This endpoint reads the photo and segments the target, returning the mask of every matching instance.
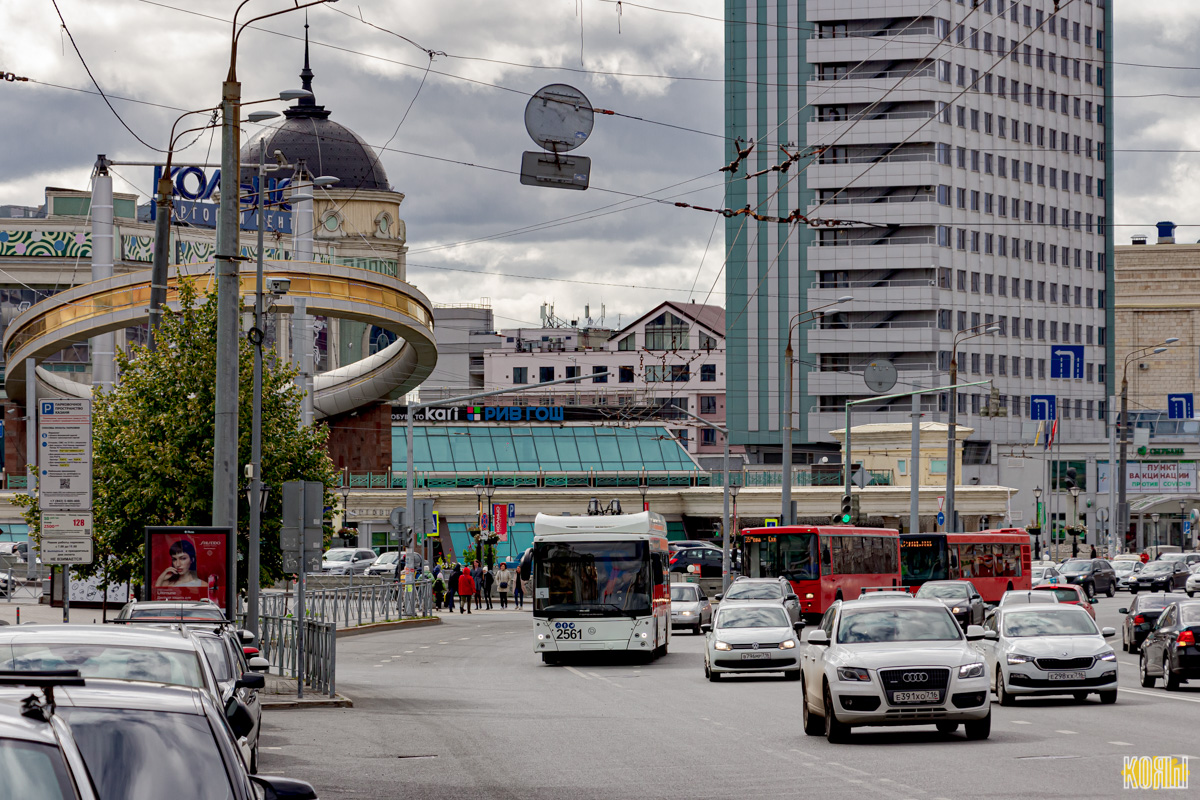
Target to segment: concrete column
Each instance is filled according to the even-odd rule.
[[[114,213],[112,179],[108,172],[106,159],[102,154],[98,157],[91,201],[92,235],[92,262],[91,277],[93,281],[109,278],[113,275],[115,245]],[[115,379],[115,334],[107,333],[92,338],[90,343],[93,381],[93,386],[105,391],[111,390]],[[36,380],[36,375],[31,373],[28,380]]]

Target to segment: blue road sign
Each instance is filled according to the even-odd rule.
[[[515,517],[515,503],[508,503],[508,517],[510,524]]]
[[[1168,394],[1168,415],[1170,419],[1194,419],[1194,396],[1192,393]]]
[[[1056,396],[1052,395],[1034,395],[1030,397],[1031,409],[1031,419],[1035,421],[1047,421],[1056,419]]]
[[[765,520],[765,527],[777,527],[779,524],[779,518],[769,518]]]
[[[1190,543],[1191,529],[1191,523],[1189,519],[1183,519],[1183,533],[1185,542]]]
[[[1051,379],[1073,379],[1082,380],[1084,376],[1084,345],[1051,345]]]
[[[937,523],[939,526],[944,525],[945,520],[945,516],[944,512],[939,511],[937,515]]]

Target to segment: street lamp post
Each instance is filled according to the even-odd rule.
[[[801,312],[793,316],[789,324],[784,358],[785,362],[785,404],[782,429],[783,443],[782,468],[782,510],[781,517],[785,525],[795,525],[795,520],[791,508],[793,434],[792,429],[793,385],[793,366],[794,352],[792,346],[792,331],[799,325],[816,319],[822,309],[852,301],[853,296],[843,296],[831,303]],[[800,319],[806,315],[813,315],[806,319]]]
[[[729,490],[732,500],[733,507],[731,524],[735,533],[738,527],[737,497],[741,488],[740,484],[730,485]],[[724,579],[723,591],[727,591],[730,579],[728,570],[727,569]],[[728,544],[724,549],[728,558],[729,550]]]
[[[486,561],[486,545],[495,529],[494,508],[492,500],[495,490],[495,486],[489,481],[484,488],[484,492],[487,499],[487,513],[488,525],[487,536],[481,544],[478,551],[479,558],[481,565],[490,568],[493,566]]]
[[[1035,545],[1036,554],[1040,560],[1042,549],[1042,535],[1044,530],[1042,526],[1042,509],[1040,499],[1042,490],[1040,486],[1033,489],[1033,494],[1035,498],[1035,516],[1036,524],[1035,526],[1038,530],[1038,536]]]
[[[1153,546],[1157,547],[1159,543],[1159,532],[1158,525],[1160,518],[1160,513],[1152,513],[1151,517],[1153,524]]]
[[[985,335],[991,335],[999,332],[1000,328],[993,325],[983,328],[986,323],[961,330],[954,337],[951,351],[949,392],[947,457],[945,503],[946,530],[957,530],[955,501],[956,465],[957,372],[957,347],[962,342]]]
[[[1073,530],[1074,528],[1072,547],[1072,556],[1078,556],[1079,539],[1078,534],[1079,525],[1078,504],[1078,498],[1080,491],[1079,486],[1071,486],[1069,491],[1073,499]]]
[[[1181,550],[1188,550],[1187,544],[1184,540],[1184,521],[1186,517],[1186,499],[1179,499],[1180,513],[1180,544]]]
[[[1118,474],[1110,477],[1110,492],[1113,480],[1117,481],[1118,491],[1118,501],[1116,517],[1112,522],[1114,529],[1120,530],[1122,542],[1128,529],[1127,480],[1127,452],[1129,423],[1128,418],[1128,366],[1134,359],[1146,355],[1157,355],[1167,351],[1168,346],[1179,341],[1179,337],[1169,337],[1159,344],[1141,347],[1130,352],[1124,359],[1121,387],[1120,437]]]
[[[644,469],[639,476],[639,489],[642,500],[642,510],[647,511],[649,510],[647,505],[646,498],[648,490],[648,484],[646,475]]]

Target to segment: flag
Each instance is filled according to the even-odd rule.
[[[1052,445],[1057,434],[1058,422],[1056,418],[1051,425],[1046,440],[1045,446],[1048,450]]]
[[[1035,438],[1033,444],[1035,447],[1042,443],[1042,438],[1044,431],[1045,424],[1044,421],[1039,421],[1037,430],[1035,434]]]

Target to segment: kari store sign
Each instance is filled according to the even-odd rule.
[[[1192,493],[1197,491],[1197,471],[1195,462],[1127,462],[1126,467],[1126,489],[1127,493],[1147,494]],[[1102,462],[1097,464],[1098,493],[1107,493],[1109,489],[1110,465]]]

